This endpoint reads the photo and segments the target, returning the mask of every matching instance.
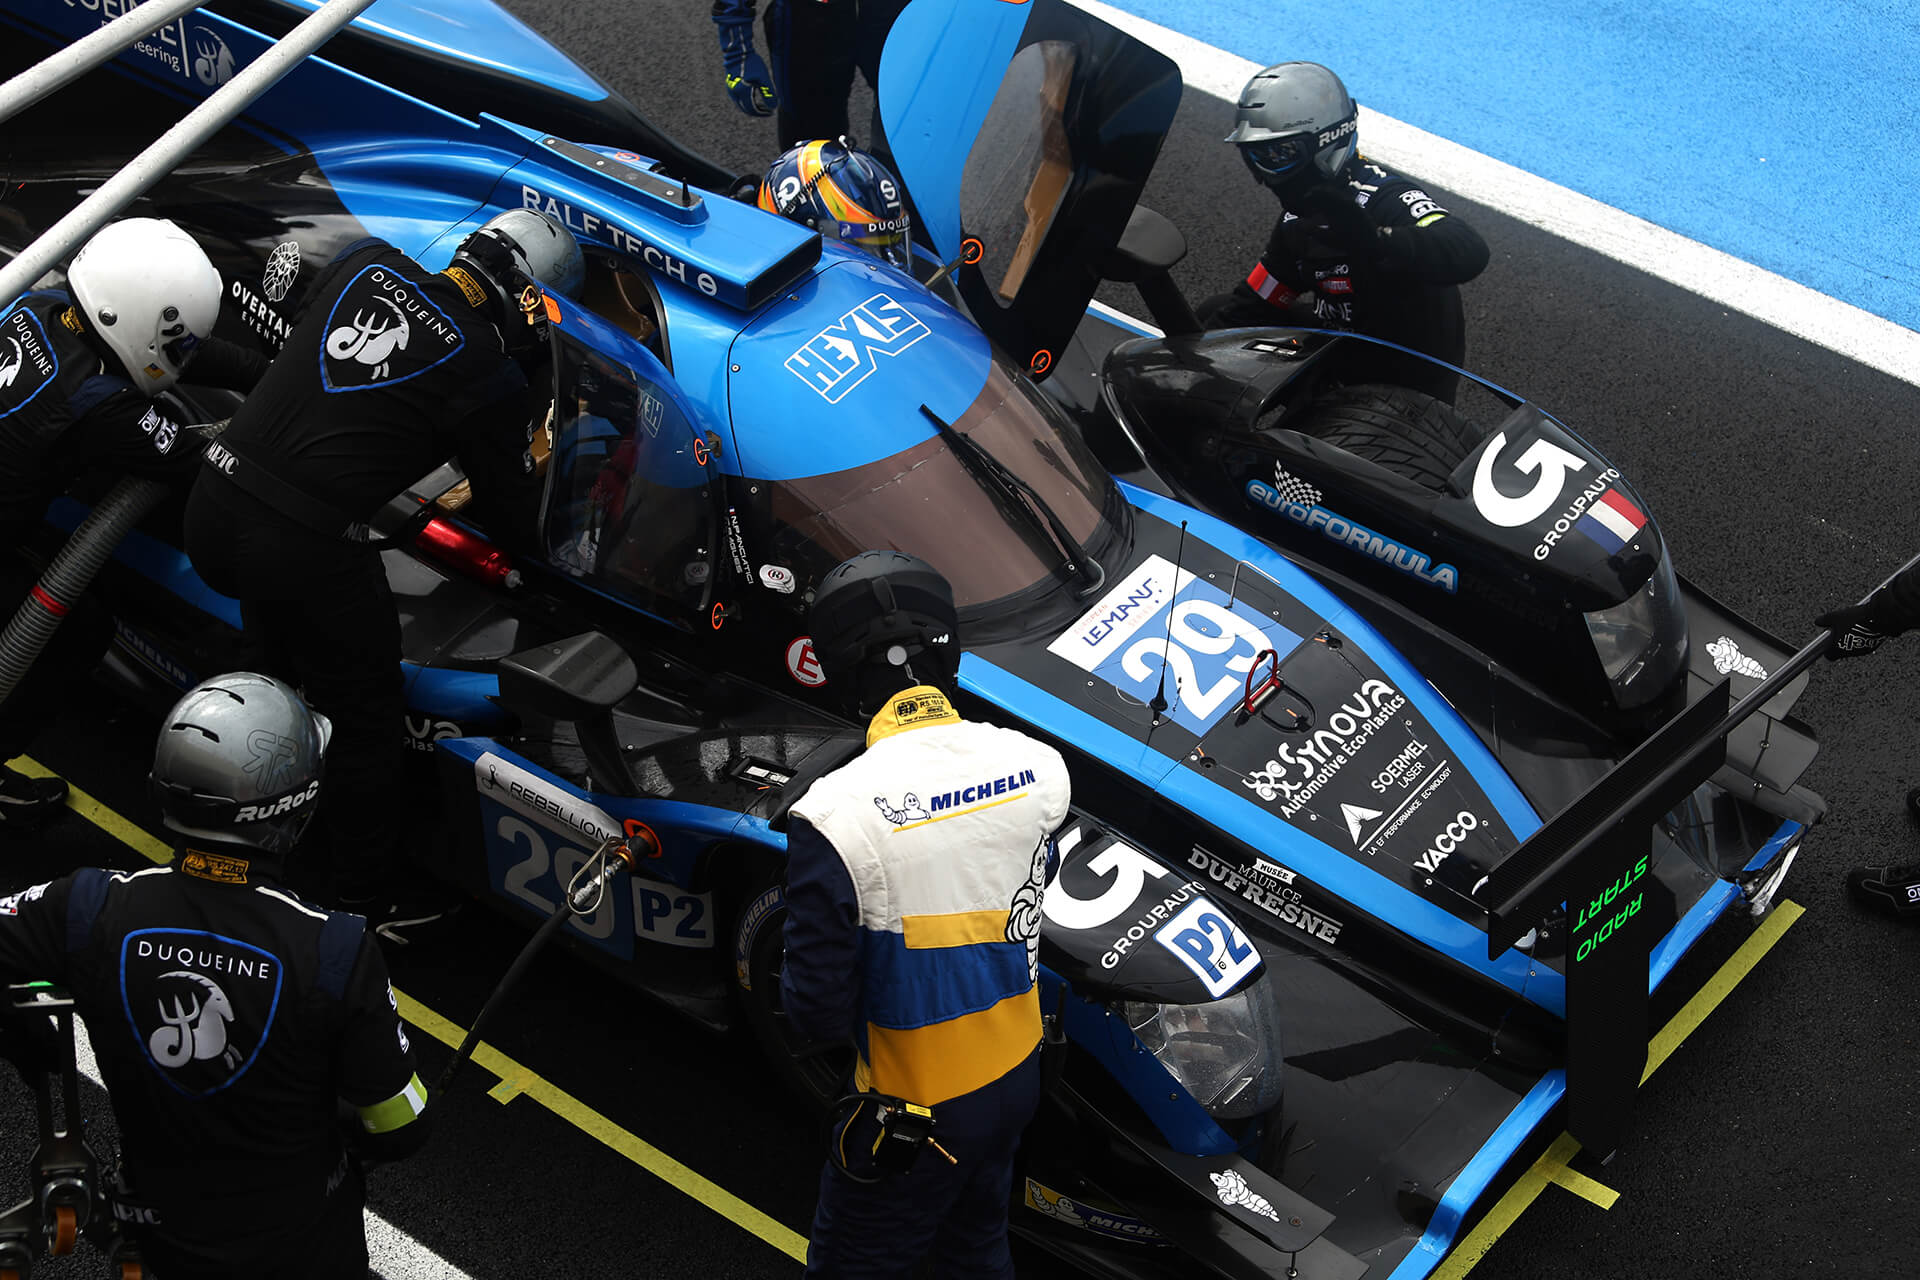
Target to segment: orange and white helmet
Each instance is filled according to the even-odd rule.
[[[805,141],[784,153],[770,166],[759,188],[758,206],[814,228],[825,237],[852,244],[904,271],[911,268],[911,221],[904,202],[901,185],[888,168],[871,155],[854,148],[845,139]]]

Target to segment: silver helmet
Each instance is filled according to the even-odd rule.
[[[1285,62],[1265,68],[1250,79],[1239,97],[1235,128],[1224,140],[1238,145],[1249,168],[1262,183],[1278,190],[1343,178],[1357,148],[1357,108],[1340,79],[1326,67],[1310,62]]]
[[[161,727],[149,780],[168,829],[196,841],[239,845],[279,855],[292,849],[317,807],[331,722],[311,710],[291,687],[269,676],[237,671],[201,682],[176,703]]]
[[[585,281],[585,261],[581,246],[569,230],[549,216],[527,209],[514,209],[494,216],[463,240],[454,253],[453,264],[475,274],[502,300],[511,303],[518,291],[514,278],[516,274],[557,293],[577,298]]]

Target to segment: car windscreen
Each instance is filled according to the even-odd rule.
[[[883,548],[903,551],[928,561],[953,583],[958,608],[966,610],[1027,593],[1047,581],[1064,581],[1066,552],[1047,530],[1047,522],[1025,497],[954,453],[929,420],[921,419],[933,434],[913,446],[858,467],[774,483],[771,498],[777,552],[813,580],[860,551]],[[996,358],[980,394],[952,424],[1045,501],[1075,540],[1090,549],[1108,541],[1113,482],[1054,403]]]

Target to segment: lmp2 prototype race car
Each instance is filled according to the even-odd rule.
[[[1822,802],[1795,784],[1815,744],[1787,715],[1803,679],[1773,692],[1704,774],[1635,831],[1642,860],[1590,900],[1557,896],[1491,934],[1487,892],[1546,820],[1605,785],[1658,724],[1734,681],[1750,692],[1788,651],[1680,579],[1643,501],[1590,445],[1516,396],[1489,427],[1335,373],[1359,339],[1279,330],[1197,334],[1167,278],[1178,235],[1136,204],[1181,94],[1166,58],[1059,0],[914,0],[888,37],[879,96],[891,146],[920,218],[918,279],[721,193],[732,181],[486,0],[387,1],[284,78],[130,208],[191,229],[228,282],[223,333],[276,350],[312,278],[340,247],[374,233],[436,269],[469,230],[504,208],[536,208],[573,229],[591,258],[582,296],[538,299],[553,361],[540,552],[510,561],[449,497],[456,475],[421,484],[441,515],[385,558],[404,623],[410,735],[434,801],[420,817],[432,871],[504,911],[548,918],[606,838],[653,833],[659,854],[558,934],[574,952],[705,1025],[747,1024],[797,1085],[831,1097],[845,1058],[796,1051],[777,1006],[785,811],[810,782],[862,747],[823,681],[804,623],[811,586],[841,559],[874,546],[911,551],[951,579],[960,610],[965,710],[1049,740],[1071,763],[1075,800],[1042,913],[1048,1095],[1026,1142],[1014,1227],[1056,1253],[1110,1276],[1426,1276],[1558,1126],[1579,964],[1629,916],[1639,932],[1623,983],[1643,997],[1731,906],[1764,910]],[[57,97],[15,119],[0,246],[13,255],[133,156],[130,123],[174,120],[259,57],[314,6],[289,0],[227,0],[174,21],[115,60],[80,103]],[[197,677],[246,663],[237,606],[197,580],[161,515],[125,539],[100,586],[120,620],[114,669],[164,702]],[[2,0],[8,75],[97,28],[101,6]],[[1164,333],[1087,304],[1103,279],[1139,283]],[[968,796],[876,795],[903,823]],[[232,404],[184,385],[181,421],[217,419]],[[51,542],[85,513],[71,498],[49,511]]]

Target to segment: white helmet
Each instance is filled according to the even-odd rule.
[[[169,219],[128,218],[101,228],[78,253],[68,270],[68,285],[88,325],[111,349],[138,390],[149,395],[173,386],[199,344],[212,333],[220,310],[222,279],[199,244]]]

